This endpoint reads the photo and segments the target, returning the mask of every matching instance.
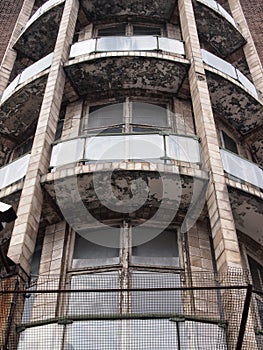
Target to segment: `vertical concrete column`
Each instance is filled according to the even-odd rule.
[[[180,16],[183,38],[185,42],[186,56],[190,61],[189,82],[197,133],[201,140],[201,145],[203,156],[205,166],[209,169],[210,177],[207,195],[207,204],[214,247],[217,266],[219,273],[227,272],[231,267],[238,268],[242,268],[239,248],[231,206],[222,163],[210,98],[200,47],[192,4],[192,0],[178,0],[179,6]],[[225,317],[230,320],[228,328],[228,345],[230,349],[235,348],[240,321],[237,317],[233,319],[230,308],[225,308]],[[240,298],[243,300],[241,294],[235,291],[228,291],[223,296],[223,301],[227,306],[234,302],[241,307]],[[251,318],[246,332],[250,334],[250,341],[246,343],[248,336],[244,342],[244,349],[250,348],[255,341]]]
[[[218,268],[220,272],[226,271],[230,267],[241,268],[241,260],[236,232],[225,179],[216,130],[206,78],[201,53],[193,9],[191,0],[179,0],[179,8],[183,38],[185,42],[186,56],[190,60],[191,64],[189,72],[189,78],[190,88],[197,131],[197,135],[201,138],[201,145],[203,156],[204,164],[210,171],[210,180],[207,195],[207,200],[210,222]]]
[[[263,93],[263,70],[261,62],[259,57],[251,34],[248,26],[239,0],[228,0],[232,15],[236,23],[240,24],[241,31],[248,43],[244,47],[244,51],[247,62],[249,67],[253,82],[257,89]]]
[[[74,32],[79,6],[78,0],[66,0],[59,30],[52,63],[50,70],[44,95],[36,131],[28,169],[23,188],[17,213],[18,217],[15,223],[11,239],[8,255],[15,263],[19,264],[28,272],[31,257],[33,253],[42,209],[43,199],[40,183],[40,177],[48,171],[51,149],[51,145],[54,139],[65,82],[65,74],[63,68],[63,64],[67,59]]]
[[[16,58],[16,52],[13,48],[14,44],[18,38],[23,28],[26,24],[32,12],[34,1],[30,0],[24,0],[24,2],[12,34],[10,39],[1,64],[0,71],[0,96],[8,84],[10,75]]]

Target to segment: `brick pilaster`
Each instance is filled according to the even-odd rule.
[[[40,219],[43,200],[42,192],[40,184],[40,176],[48,172],[49,163],[51,151],[51,145],[54,139],[65,82],[65,74],[63,68],[63,64],[67,59],[74,32],[79,6],[78,0],[66,0],[59,30],[52,63],[49,74],[40,113],[36,132],[28,169],[23,188],[17,213],[18,217],[15,223],[11,239],[8,255],[15,263],[20,264],[28,273],[30,260],[33,253]]]

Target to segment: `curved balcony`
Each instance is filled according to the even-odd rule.
[[[17,51],[22,53],[28,57],[34,60],[38,60],[42,57],[53,51],[57,37],[60,22],[63,10],[63,5],[66,0],[49,0],[42,5],[29,20],[19,36],[19,37],[14,45],[14,47]]]
[[[200,169],[200,156],[199,143],[196,138],[176,135],[142,134],[118,134],[120,135],[82,137],[61,142],[54,145],[50,164],[52,172],[42,178],[43,185],[53,200],[58,202],[66,211],[72,203],[67,194],[74,193],[74,186],[87,209],[99,219],[118,219],[124,214],[110,209],[102,203],[94,184],[94,175],[103,177],[98,182],[104,185],[100,186],[103,192],[103,198],[111,202],[112,192],[120,200],[129,200],[135,196],[136,189],[129,186],[141,186],[140,194],[144,193],[143,184],[147,183],[147,194],[141,206],[137,208],[135,203],[131,203],[137,218],[147,219],[155,215],[165,196],[163,186],[168,186],[170,195],[175,189],[177,196],[172,195],[164,201],[165,211],[163,215],[170,215],[172,210],[175,217],[174,208],[178,208],[181,214],[180,219],[182,221],[189,208],[194,193],[202,191],[207,182],[207,173]],[[107,174],[112,174],[111,189],[107,187]],[[74,204],[69,213],[75,210]],[[123,185],[126,188],[120,189]],[[60,186],[64,187],[62,191]]]
[[[203,39],[206,42],[218,52],[221,56],[225,57],[232,53],[244,45],[246,41],[242,34],[239,30],[234,20],[228,12],[220,5],[216,1],[212,0],[198,0],[194,2],[194,6],[196,15],[196,21],[199,35],[201,40]]]
[[[203,62],[204,60],[208,83],[213,109],[231,123],[241,134],[245,135],[261,125],[263,122],[263,106],[260,95],[254,85],[237,69],[229,63],[218,57],[202,49]]]
[[[167,38],[152,36],[136,36],[132,37],[105,37],[78,42],[71,47],[70,56],[70,61],[65,65],[65,69],[73,85],[80,96],[85,95],[91,91],[96,92],[104,92],[110,89],[123,89],[127,88],[157,90],[177,93],[187,74],[189,62],[184,58],[184,44],[177,40]]]
[[[167,21],[171,20],[173,16],[175,11],[178,12],[177,7],[177,1],[163,0],[164,1],[156,0],[158,1],[138,0],[129,0],[125,1],[121,0],[117,0],[113,2],[110,2],[106,0],[81,0],[80,3],[89,21],[93,22],[112,18],[116,20],[116,17],[124,17],[122,18],[133,17],[140,18],[141,20],[146,19],[155,20],[153,21],[160,20]]]
[[[8,134],[17,137],[23,133],[32,123],[33,121],[37,119],[41,104],[46,83],[48,71],[52,61],[53,54],[52,53],[36,62],[27,68],[12,81],[4,91],[0,103],[0,129],[1,133]]]
[[[225,172],[229,174],[229,179],[228,183],[229,187],[230,200],[237,229],[243,232],[263,246],[263,236],[262,232],[263,216],[263,197],[262,193],[263,187],[263,170],[258,165],[247,160],[235,154],[224,149],[221,149],[221,155]],[[254,186],[259,187],[258,191],[253,188]]]
[[[110,136],[99,135],[99,136],[77,138],[61,142],[57,144],[53,147],[50,165],[51,168],[61,167],[69,164],[81,162],[107,162],[123,160],[141,161],[148,160],[156,163],[175,160],[183,162],[194,163],[201,163],[200,154],[199,143],[196,138],[177,135],[143,134],[118,134]]]

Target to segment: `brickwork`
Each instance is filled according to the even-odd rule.
[[[245,55],[252,78],[254,84],[259,91],[263,92],[263,70],[261,62],[258,55],[248,26],[247,25],[247,21],[239,1],[235,0],[229,0],[229,4],[231,11],[233,17],[236,23],[239,23],[242,32],[248,43],[244,47],[244,51]]]
[[[5,52],[7,46],[11,35],[13,30],[16,23],[17,18],[22,7],[23,0],[5,0],[0,2],[0,62],[1,62]]]
[[[43,200],[42,191],[40,184],[40,175],[48,171],[51,148],[51,144],[54,140],[65,81],[65,75],[63,71],[61,63],[67,59],[69,51],[69,46],[72,41],[78,9],[78,4],[77,0],[68,0],[65,5],[51,67],[46,87],[47,92],[44,97],[41,109],[28,169],[23,189],[17,214],[18,216],[13,232],[8,253],[10,258],[25,269],[25,271],[29,271],[29,263],[34,250],[35,243],[41,212]]]
[[[259,0],[240,0],[247,23],[250,29],[250,30],[252,36],[261,61],[262,63],[263,61],[263,23],[262,19],[263,15],[263,2]]]

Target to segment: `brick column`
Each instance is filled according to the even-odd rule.
[[[51,145],[54,139],[64,87],[65,81],[65,74],[62,66],[67,59],[74,32],[79,6],[78,0],[67,0],[65,4],[53,57],[53,61],[50,70],[40,113],[36,132],[28,169],[23,188],[17,213],[18,217],[15,223],[11,239],[8,255],[15,263],[20,264],[28,273],[30,269],[30,260],[33,253],[40,219],[43,200],[42,192],[40,184],[40,176],[48,172],[49,163],[51,151]]]
[[[192,0],[178,0],[182,32],[186,50],[186,57],[190,60],[189,81],[195,120],[196,124],[197,134],[201,139],[201,146],[204,164],[209,169],[210,175],[210,179],[207,194],[207,204],[218,272],[221,273],[227,272],[230,268],[242,268],[240,251],[231,207],[220,152],[215,124],[212,110],[210,98],[200,47],[195,20],[192,4]],[[228,344],[229,348],[234,349],[236,343],[240,322],[237,318],[233,320],[230,308],[225,308],[225,316],[230,322],[227,330],[228,334]],[[234,302],[238,305],[242,305],[242,302],[238,304],[243,297],[242,293],[234,291],[228,291],[222,296],[224,305],[230,305]],[[248,348],[255,344],[255,339],[253,335],[252,320],[250,315],[247,330],[250,335],[250,339],[246,338],[244,342],[244,348]]]
[[[16,52],[13,48],[14,44],[18,38],[23,28],[26,24],[32,12],[34,1],[30,0],[24,0],[24,2],[19,15],[17,21],[10,39],[2,61],[0,69],[0,96],[8,84],[10,75],[16,58]]]
[[[230,267],[241,268],[241,260],[236,232],[229,199],[228,191],[225,179],[216,130],[211,104],[210,97],[203,64],[193,9],[191,0],[179,0],[179,6],[183,38],[185,42],[186,55],[191,63],[189,74],[190,89],[197,131],[197,135],[201,138],[201,145],[203,156],[204,164],[210,171],[210,180],[207,195],[207,200],[210,222],[218,268],[220,272],[226,271]]]
[[[241,31],[248,43],[244,47],[244,52],[253,81],[254,84],[258,90],[260,90],[263,95],[263,70],[261,62],[259,57],[253,40],[248,26],[239,0],[228,0],[232,15],[236,23],[240,24]]]

